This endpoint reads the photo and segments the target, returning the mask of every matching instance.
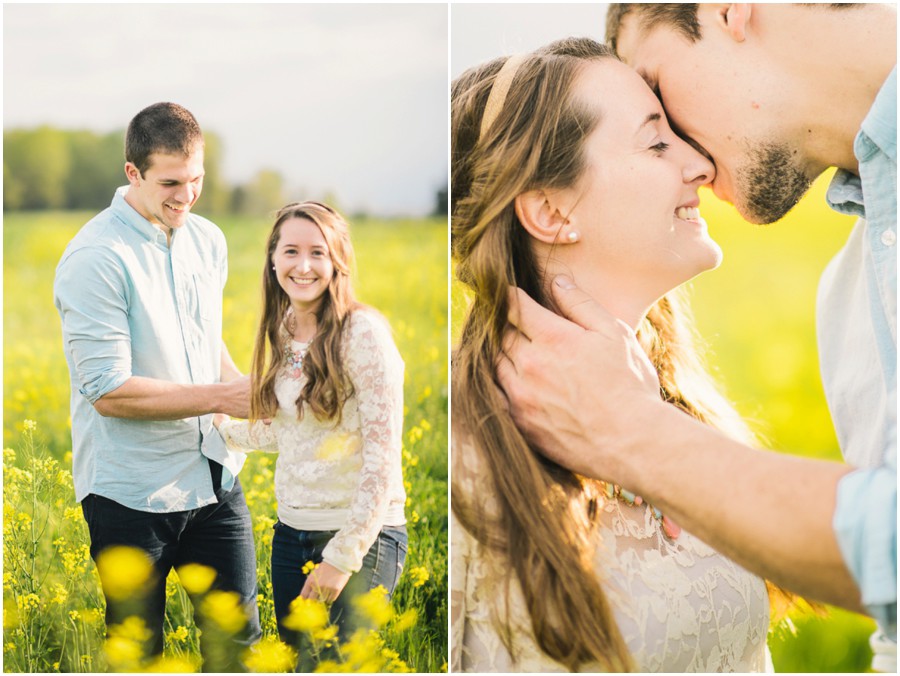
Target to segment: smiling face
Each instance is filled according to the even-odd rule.
[[[334,266],[326,239],[318,226],[312,221],[306,218],[290,217],[281,224],[279,238],[272,256],[272,262],[278,283],[290,299],[292,305],[296,311],[311,312],[318,308],[334,276]]]
[[[202,147],[197,147],[187,158],[179,154],[157,153],[150,154],[150,167],[142,174],[132,162],[127,162],[124,169],[131,185],[125,199],[142,216],[150,222],[167,231],[179,228],[185,224],[190,211],[202,192],[204,172],[204,153]]]
[[[599,111],[599,122],[585,142],[585,170],[575,186],[561,192],[561,210],[581,238],[575,246],[566,246],[566,254],[580,284],[613,306],[627,296],[647,306],[672,289],[701,272],[718,266],[722,252],[709,235],[699,212],[698,188],[715,177],[714,165],[671,131],[659,102],[635,71],[615,60],[607,59],[587,64],[576,82],[574,96],[583,106]]]
[[[695,43],[668,26],[658,26],[645,33],[638,29],[638,17],[627,15],[623,20],[617,42],[619,56],[638,72],[658,95],[674,128],[708,153],[716,166],[716,178],[711,187],[719,198],[733,203],[744,218],[752,223],[769,223],[779,219],[798,202],[814,178],[827,167],[814,164],[791,138],[787,125],[791,115],[787,85],[773,57],[753,43],[737,40],[728,31],[726,18],[719,6],[701,4],[697,12],[702,38]]]

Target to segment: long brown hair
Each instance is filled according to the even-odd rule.
[[[262,313],[254,347],[251,372],[251,420],[274,417],[278,407],[274,389],[276,375],[285,363],[285,345],[290,339],[285,326],[285,319],[290,308],[290,300],[280,285],[273,267],[273,255],[279,241],[283,222],[293,218],[306,219],[315,224],[324,236],[334,268],[333,276],[316,312],[317,330],[301,365],[306,381],[296,402],[299,419],[303,417],[305,403],[319,420],[335,420],[335,425],[340,423],[343,404],[353,393],[353,386],[346,374],[341,353],[342,332],[353,311],[361,306],[354,299],[351,280],[354,262],[354,254],[346,221],[332,207],[316,202],[307,201],[289,204],[279,210],[267,242],[262,281]]]
[[[528,236],[514,212],[515,196],[533,189],[567,188],[575,185],[585,167],[584,141],[601,121],[573,96],[574,83],[587,62],[614,57],[608,48],[587,38],[558,41],[525,57],[515,73],[505,101],[493,123],[482,134],[481,123],[489,94],[506,59],[498,59],[469,70],[453,82],[451,97],[452,250],[458,278],[474,292],[452,367],[453,414],[494,484],[488,510],[483,496],[467,495],[458,478],[464,472],[465,458],[454,457],[453,512],[464,528],[514,572],[523,594],[536,640],[544,652],[573,671],[590,662],[612,671],[632,670],[634,666],[594,567],[598,484],[549,461],[529,445],[512,420],[495,380],[494,369],[507,325],[509,286],[518,286],[545,307],[552,307]],[[748,441],[753,436],[717,390],[700,364],[678,294],[670,294],[653,305],[638,330],[639,339],[659,372],[662,397],[690,414]],[[499,628],[509,650],[513,649],[508,615]]]

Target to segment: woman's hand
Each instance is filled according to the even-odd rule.
[[[300,595],[304,598],[318,600],[325,602],[332,602],[337,599],[350,578],[350,574],[344,572],[325,562],[321,562],[308,576]]]
[[[228,421],[232,418],[226,414],[222,413],[215,413],[213,416],[213,423],[216,428],[219,429],[223,423]]]

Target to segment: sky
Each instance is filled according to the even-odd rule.
[[[607,3],[588,2],[579,4],[484,4],[480,3],[464,4],[452,4],[451,9],[451,77],[455,78],[467,68],[503,55],[533,50],[557,39],[568,37],[590,37],[603,42]]]
[[[448,12],[446,4],[3,4],[3,129],[29,128],[44,124],[66,129],[123,130],[138,111],[156,101],[175,101],[191,110],[204,130],[219,134],[224,144],[223,172],[229,183],[245,183],[264,167],[283,174],[292,199],[321,198],[331,192],[345,211],[363,210],[383,215],[424,214],[434,210],[436,190],[446,187],[448,138]]]

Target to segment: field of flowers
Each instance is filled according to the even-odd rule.
[[[72,672],[121,671],[134,669],[145,628],[127,621],[105,635],[98,571],[89,556],[87,530],[72,490],[68,374],[62,350],[59,320],[51,299],[54,268],[68,241],[91,213],[4,214],[4,486],[3,663],[5,672]],[[362,609],[379,631],[360,634],[342,647],[339,660],[322,661],[321,670],[445,672],[447,660],[447,227],[444,219],[386,221],[362,220],[350,223],[358,260],[357,296],[382,311],[393,327],[397,345],[406,362],[404,464],[410,544],[404,573],[390,606],[376,593],[362,599]],[[198,671],[200,625],[205,639],[236,630],[233,598],[209,591],[208,570],[182,570],[168,579],[165,659],[151,666],[156,671]],[[229,274],[224,307],[224,338],[238,366],[248,371],[256,322],[267,219],[219,219],[229,243]],[[255,528],[260,590],[259,603],[264,639],[251,654],[241,656],[254,671],[290,671],[294,655],[277,640],[268,565],[274,516],[273,455],[251,454],[241,476]],[[296,607],[297,628],[307,632],[311,647],[321,647],[333,638],[316,607]],[[141,574],[142,561],[124,550],[104,570],[125,572],[123,594]]]
[[[710,190],[701,190],[701,210],[713,238],[723,247],[724,261],[720,268],[691,281],[691,297],[698,332],[708,348],[707,359],[731,399],[771,448],[806,456],[838,460],[840,454],[823,393],[817,360],[814,305],[818,278],[828,262],[847,239],[854,220],[831,211],[823,199],[830,174],[819,179],[807,196],[782,221],[768,226],[749,226],[731,206],[716,199]],[[852,672],[865,670],[872,660],[867,638],[875,626],[870,620],[838,609],[830,609],[826,618],[798,609],[792,610],[785,621],[774,623],[768,639],[776,672]],[[456,337],[466,304],[464,288],[452,284],[452,336]],[[802,505],[784,506],[788,509],[803,509]]]

